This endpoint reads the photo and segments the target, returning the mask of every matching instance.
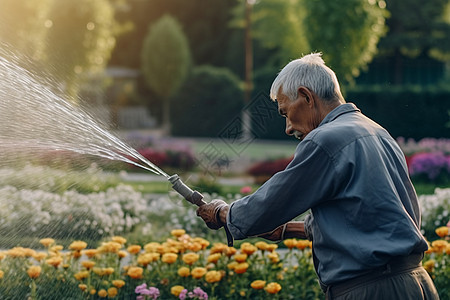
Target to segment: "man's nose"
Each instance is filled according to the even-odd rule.
[[[290,122],[288,118],[286,118],[286,126],[285,133],[288,135],[293,135],[294,133],[294,129],[292,127]]]

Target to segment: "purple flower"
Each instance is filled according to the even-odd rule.
[[[187,295],[188,291],[187,289],[183,289],[180,293],[179,295],[179,299],[181,300],[185,300]]]
[[[412,156],[410,160],[410,176],[421,175],[426,175],[429,180],[434,180],[443,172],[450,172],[450,156],[446,156],[441,152],[433,152],[429,153],[418,153]]]
[[[192,298],[198,297],[199,300],[207,300],[208,298],[208,297],[207,293],[203,291],[200,287],[198,287],[193,290],[193,291],[188,293],[188,295],[191,299]]]
[[[146,291],[147,286],[147,285],[148,284],[144,283],[140,285],[135,288],[135,293],[137,294],[141,294],[145,289]]]
[[[137,295],[137,300],[144,300],[145,298],[145,297],[141,295],[147,295],[150,296],[150,299],[156,299],[160,296],[160,292],[158,288],[152,287],[151,287],[147,289],[147,284],[143,284],[136,287],[135,292],[136,294],[140,294],[138,297]]]

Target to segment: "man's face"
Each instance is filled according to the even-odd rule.
[[[294,135],[298,140],[303,140],[305,136],[319,125],[320,123],[316,106],[313,103],[313,99],[308,95],[299,92],[296,101],[291,101],[288,97],[281,93],[281,89],[277,96],[279,114],[286,118],[286,127],[285,132],[289,135]]]

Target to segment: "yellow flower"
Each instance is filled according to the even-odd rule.
[[[72,257],[76,259],[81,257],[82,254],[80,250],[76,250],[72,252]]]
[[[244,262],[246,261],[248,256],[246,255],[248,254],[238,254],[234,256],[235,261],[239,262],[240,263]]]
[[[25,256],[29,257],[33,257],[36,253],[36,251],[32,249],[28,248],[25,248],[23,249]]]
[[[115,236],[110,239],[114,242],[118,243],[122,245],[124,245],[127,241],[126,239],[120,236]]]
[[[264,289],[265,285],[266,285],[266,281],[260,280],[256,280],[251,283],[251,287],[256,290]]]
[[[118,292],[117,288],[115,287],[109,287],[107,291],[108,297],[112,298],[116,296],[117,296]]]
[[[50,265],[51,265],[56,268],[62,263],[63,259],[61,256],[54,256],[46,260],[46,263]]]
[[[268,244],[267,247],[267,249],[265,250],[269,251],[273,251],[277,249],[278,247],[278,245],[276,244]]]
[[[72,250],[76,251],[80,251],[86,248],[87,247],[87,243],[83,241],[76,241],[72,242],[69,246],[69,249]]]
[[[139,245],[130,245],[127,249],[127,251],[131,254],[136,254],[140,252],[141,250],[141,246]]]
[[[267,285],[265,288],[266,291],[271,294],[275,294],[279,292],[282,288],[281,285],[275,282],[272,282],[268,284]]]
[[[445,249],[445,253],[448,255],[450,255],[450,243],[448,244],[447,245]]]
[[[123,258],[129,255],[128,254],[126,251],[121,250],[117,252],[117,255],[120,257],[118,258]]]
[[[194,268],[191,272],[192,277],[196,279],[199,279],[205,275],[207,271],[206,268],[201,267],[198,267]]]
[[[173,296],[178,297],[180,294],[184,289],[184,287],[180,285],[174,285],[176,286],[172,286],[170,291],[172,295],[175,295]]]
[[[4,276],[4,271],[0,270],[0,278],[1,280]]]
[[[127,272],[127,275],[132,278],[135,279],[141,279],[143,276],[143,269],[140,267],[130,267]]]
[[[190,274],[190,269],[186,267],[180,267],[177,272],[179,276],[184,277],[188,277]]]
[[[110,267],[105,267],[107,268],[102,268],[102,275],[107,276],[108,276],[114,273],[114,268]]]
[[[2,260],[6,257],[6,253],[4,252],[0,252],[0,260]]]
[[[193,241],[194,243],[198,243],[202,246],[202,250],[206,249],[210,244],[210,242],[202,238],[198,237],[194,238]]]
[[[278,263],[280,261],[279,256],[277,252],[271,252],[267,255],[268,257],[271,261],[274,264]]]
[[[81,262],[82,266],[84,267],[88,270],[92,269],[96,263],[94,261],[90,261],[89,260]]]
[[[46,248],[47,248],[56,242],[55,241],[55,240],[51,238],[43,238],[45,239],[41,239],[39,242]]]
[[[444,240],[436,240],[432,242],[433,251],[436,253],[443,253],[447,246],[448,242]]]
[[[39,262],[40,261],[46,258],[47,257],[47,253],[42,252],[38,252],[32,257]]]
[[[296,239],[287,239],[283,241],[285,242],[284,243],[288,249],[294,249],[292,248],[296,247],[297,242]]]
[[[145,267],[152,262],[156,261],[159,259],[160,255],[159,253],[143,253],[138,256],[137,263],[144,266]]]
[[[171,235],[175,237],[180,237],[182,236],[187,232],[183,229],[175,229],[171,231]]]
[[[161,260],[166,263],[170,264],[174,263],[177,259],[178,255],[174,253],[166,253],[162,256]]]
[[[90,294],[93,295],[95,295],[97,291],[95,291],[97,290],[93,288],[90,290]]]
[[[299,240],[297,241],[295,246],[300,250],[304,250],[305,248],[310,247],[310,244],[311,242],[307,240]]]
[[[202,244],[195,242],[191,243],[188,243],[186,246],[187,249],[194,252],[197,252],[203,249],[203,248]]]
[[[234,270],[235,268],[239,263],[236,261],[234,261],[232,262],[228,264],[227,263],[227,268],[231,270]]]
[[[98,296],[101,298],[106,298],[108,295],[107,291],[104,289],[102,289],[98,291]]]
[[[121,249],[122,245],[122,244],[115,242],[105,242],[97,249],[99,253],[116,253]]]
[[[424,269],[429,273],[432,273],[434,269],[436,261],[432,259],[431,259],[427,261],[423,264]]]
[[[112,280],[112,283],[115,287],[120,289],[121,288],[125,285],[125,281],[119,279],[117,280]]]
[[[263,251],[267,250],[268,245],[269,244],[263,241],[258,241],[260,242],[256,242],[255,245],[258,249]]]
[[[152,243],[149,243],[145,245],[144,244],[144,249],[145,251],[150,253],[157,252],[158,252],[158,249],[161,245],[160,244],[155,242],[150,242]]]
[[[226,247],[223,252],[223,254],[224,252],[226,256],[230,257],[234,255],[237,251],[237,249],[233,247]]]
[[[25,257],[26,256],[25,251],[23,247],[15,247],[11,249],[10,248],[7,252],[7,255],[13,258]]]
[[[195,263],[199,258],[199,255],[195,253],[188,253],[183,255],[182,259],[186,264],[191,265]]]
[[[87,289],[87,285],[85,284],[79,284],[78,287],[83,291],[85,291]]]
[[[41,272],[41,267],[39,266],[30,266],[28,270],[27,271],[28,276],[33,279],[39,277]]]
[[[435,231],[438,236],[442,238],[446,237],[449,233],[449,227],[445,226],[444,226],[437,228]]]
[[[63,246],[61,245],[56,245],[52,246],[49,250],[50,252],[59,253],[62,249],[63,251]]]
[[[97,249],[86,249],[88,250],[83,250],[82,253],[83,254],[87,256],[89,258],[94,258],[92,257],[96,256],[97,252]]]
[[[210,263],[217,263],[217,262],[220,258],[221,257],[221,253],[216,253],[209,255],[207,258],[207,262]]]
[[[241,252],[246,254],[250,256],[251,255],[258,250],[257,249],[255,246],[248,242],[244,242],[241,246],[240,248]]]
[[[218,282],[222,279],[222,275],[219,271],[211,270],[213,271],[208,271],[205,275],[205,280],[209,283],[213,283]]]
[[[74,275],[75,279],[80,280],[80,281],[84,279],[89,277],[89,272],[87,271],[81,271],[75,274]]]
[[[249,266],[249,264],[245,262],[237,264],[234,268],[234,272],[238,274],[242,274],[246,272]]]
[[[228,246],[222,243],[215,243],[211,249],[210,248],[210,252],[211,254],[216,253],[221,253],[225,251]]]

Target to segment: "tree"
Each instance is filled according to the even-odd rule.
[[[391,15],[387,22],[389,28],[389,32],[385,37],[380,40],[380,50],[383,56],[393,56],[394,83],[399,84],[404,83],[404,58],[428,57],[443,62],[448,62],[450,58],[450,2],[447,0],[432,0],[428,1],[412,0],[407,1],[401,0],[391,0],[387,2],[387,9],[390,11]]]
[[[386,33],[385,20],[387,13],[385,9],[386,5],[385,1],[371,0],[362,0],[328,1],[310,0],[304,2],[304,7],[307,11],[307,16],[305,20],[305,25],[308,30],[304,32],[309,43],[312,51],[321,51],[326,62],[337,74],[341,78],[351,82],[353,78],[359,75],[360,70],[366,67],[368,63],[372,60],[377,51],[377,45],[381,37]]]
[[[60,81],[65,83],[68,95],[75,99],[78,91],[78,86],[83,77],[82,74],[97,73],[103,70],[109,59],[115,44],[115,34],[116,26],[113,8],[108,0],[66,0],[62,1],[54,0],[46,20],[48,31],[46,38],[46,45],[45,52],[46,56],[44,60],[49,67],[49,73],[54,74],[55,78]]]
[[[188,41],[182,30],[180,25],[172,16],[166,15],[150,26],[147,36],[145,38],[141,55],[142,65],[142,71],[148,86],[163,102],[163,110],[162,127],[168,133],[170,133],[170,100],[178,91],[188,74],[191,64],[191,56]]]

